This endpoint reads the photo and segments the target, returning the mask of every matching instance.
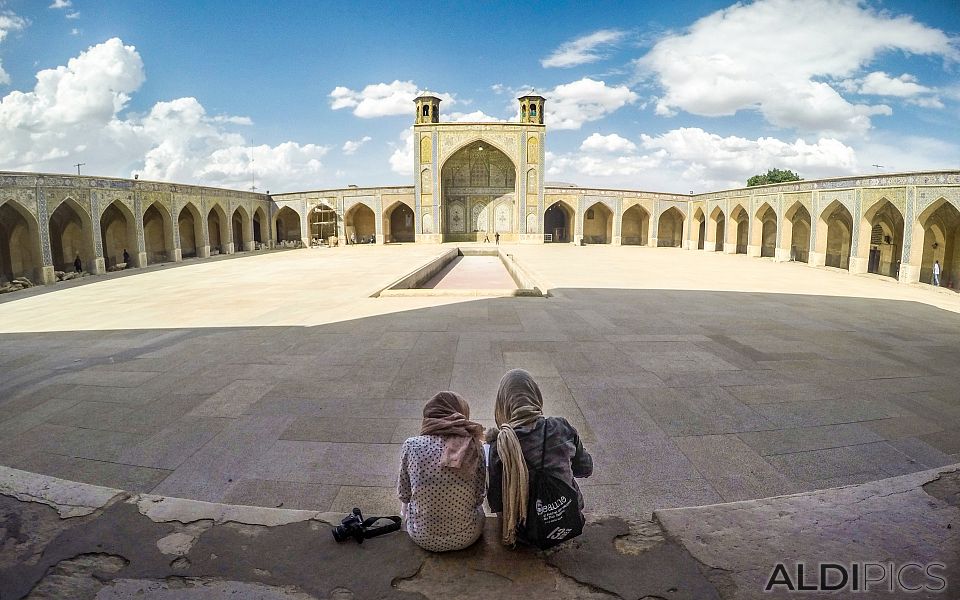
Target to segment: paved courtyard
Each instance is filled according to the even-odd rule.
[[[368,297],[376,291],[443,251],[439,246],[405,245],[286,251],[139,273],[0,303],[0,465],[133,491],[224,502],[341,511],[356,505],[371,513],[392,510],[399,443],[418,431],[421,406],[436,391],[449,388],[467,395],[477,419],[490,425],[496,386],[503,371],[520,366],[534,373],[545,395],[547,413],[565,416],[578,427],[596,462],[595,476],[583,482],[588,511],[640,517],[661,508],[761,497],[872,480],[960,462],[960,298],[951,292],[769,260],[670,249],[554,246],[506,247],[552,296],[547,298]]]

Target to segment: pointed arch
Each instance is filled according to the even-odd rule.
[[[302,242],[301,232],[302,228],[300,214],[292,208],[288,206],[284,206],[278,210],[274,218],[274,238],[277,244],[287,246],[291,244],[300,245]]]
[[[731,212],[731,220],[736,223],[735,244],[735,254],[747,254],[749,241],[749,213],[742,204],[738,203]]]
[[[769,203],[763,202],[755,213],[750,236],[750,255],[765,257],[774,257],[776,252],[777,224],[778,220],[776,212]]]
[[[592,244],[610,244],[612,240],[613,220],[613,213],[605,203],[601,202],[596,202],[584,211],[583,220],[583,239],[585,243]]]
[[[344,214],[345,231],[349,243],[370,243],[371,239],[375,239],[376,229],[375,216],[374,212],[370,207],[363,203],[357,203]]]
[[[384,238],[386,242],[398,243],[415,241],[415,217],[413,208],[399,199],[388,206],[383,212],[383,216],[382,229],[384,233]]]
[[[26,277],[33,283],[40,283],[43,263],[40,242],[39,225],[34,215],[22,205],[12,199],[0,203],[0,282],[8,282],[19,277]]]
[[[823,265],[848,270],[851,248],[853,220],[849,211],[839,200],[834,200],[821,211],[816,229],[816,242],[815,247],[818,258],[818,266],[822,256]]]
[[[647,233],[649,229],[649,214],[641,205],[636,204],[624,211],[622,216],[620,233],[622,245],[639,245],[643,246],[647,245]]]
[[[139,257],[136,220],[135,215],[125,203],[120,200],[115,200],[104,209],[100,217],[101,239],[106,269],[115,268],[121,264],[128,268],[139,266]]]
[[[181,257],[186,258],[207,256],[204,241],[203,221],[200,211],[193,202],[186,202],[177,216],[177,224],[180,242]]]
[[[854,250],[855,259],[850,266],[853,272],[867,272],[895,278],[899,277],[905,225],[903,214],[895,205],[886,198],[882,198],[864,212],[860,220],[857,246]]]
[[[706,233],[706,217],[702,207],[698,207],[694,215],[694,223],[696,224],[697,234],[697,241],[696,248],[702,251],[705,247]]]
[[[173,223],[171,216],[166,207],[161,202],[157,201],[149,205],[145,210],[143,214],[144,245],[147,258],[147,264],[155,264],[174,260],[174,252]]]
[[[716,206],[710,213],[709,226],[706,228],[707,242],[706,246],[716,252],[723,252],[726,239],[726,215],[720,206]]]
[[[245,252],[253,249],[252,228],[250,215],[242,205],[238,205],[231,216],[230,224],[233,246],[235,252]]]
[[[66,197],[49,216],[49,237],[52,262],[57,271],[75,271],[75,260],[79,259],[83,271],[98,273],[91,218],[87,210],[71,197]]]
[[[269,240],[269,232],[267,229],[267,216],[262,206],[257,206],[252,215],[252,239],[255,244],[263,244]]]
[[[939,262],[941,273],[939,285],[954,288],[960,287],[960,210],[946,198],[940,197],[918,215],[914,228],[910,264],[915,266],[915,280],[928,284],[933,282],[933,264]]]
[[[576,220],[576,210],[571,204],[562,199],[554,202],[547,207],[544,212],[544,227],[545,241],[556,243],[567,243],[572,241],[575,230]]]
[[[232,253],[233,249],[231,240],[230,223],[227,217],[226,212],[219,203],[213,203],[207,215],[207,226],[210,250],[211,255]]]
[[[796,200],[784,214],[781,224],[782,229],[781,236],[782,244],[788,245],[781,250],[790,261],[805,262],[809,261],[811,225],[811,218],[809,212],[802,202]]]
[[[685,218],[682,212],[673,206],[662,212],[658,220],[657,237],[657,247],[681,247],[683,240],[683,223]]]

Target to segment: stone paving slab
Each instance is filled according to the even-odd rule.
[[[530,369],[540,381],[548,411],[573,422],[596,459],[596,475],[584,485],[588,506],[632,505],[613,498],[612,485],[635,490],[637,515],[650,509],[643,497],[667,497],[651,486],[659,480],[697,483],[677,487],[674,502],[693,504],[858,481],[944,464],[960,452],[960,382],[955,363],[960,334],[957,298],[801,266],[661,249],[513,247],[510,251],[551,288],[551,298],[373,299],[363,293],[446,249],[421,245],[275,253],[133,275],[0,304],[0,365],[0,463],[22,466],[96,483],[126,482],[139,491],[150,484],[162,491],[217,501],[235,492],[238,481],[276,482],[279,496],[303,497],[296,484],[371,488],[379,510],[396,510],[389,494],[400,442],[417,432],[423,403],[438,390],[451,388],[468,396],[476,419],[489,426],[496,387],[502,373],[514,366]],[[323,468],[281,453],[284,442],[331,444],[318,459]],[[128,307],[116,314],[79,313],[75,307],[92,300]],[[242,294],[268,280],[284,293]],[[862,444],[879,444],[875,463],[857,453]],[[271,499],[260,482],[246,497]],[[340,487],[317,496],[332,505]],[[239,430],[254,421],[274,425]],[[307,452],[307,446],[294,445],[285,452]]]

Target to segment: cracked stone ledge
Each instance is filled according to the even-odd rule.
[[[45,504],[57,510],[62,519],[91,515],[115,501],[123,501],[137,505],[139,512],[155,522],[179,522],[184,524],[199,521],[210,521],[219,525],[229,522],[270,527],[311,520],[328,524],[338,524],[342,516],[336,513],[224,504],[146,494],[132,494],[122,490],[67,480],[6,467],[0,465],[0,494],[22,501]]]
[[[0,494],[15,498],[22,501],[46,504],[57,510],[61,518],[69,518],[89,515],[103,508],[119,497],[129,497],[128,493],[121,490],[61,479],[0,466]]]

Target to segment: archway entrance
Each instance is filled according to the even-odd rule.
[[[250,235],[251,228],[249,226],[250,217],[242,207],[238,207],[233,213],[231,221],[232,236],[235,252],[243,252],[252,249],[252,241]]]
[[[725,216],[722,210],[717,206],[710,215],[712,239],[713,241],[712,248],[714,252],[723,252],[726,236],[726,229]]]
[[[96,272],[94,258],[93,239],[89,217],[85,211],[74,203],[73,199],[67,199],[54,211],[50,218],[49,224],[50,246],[54,268],[61,271],[75,271],[74,263],[77,257],[81,258],[82,271]]]
[[[697,236],[697,249],[702,251],[705,247],[706,219],[702,209],[698,208],[694,216],[694,219],[697,224],[698,233]]]
[[[575,214],[572,208],[562,201],[557,201],[549,206],[544,213],[544,224],[545,242],[562,243],[570,242],[574,226]]]
[[[790,247],[790,260],[807,263],[809,259],[811,221],[810,214],[803,205],[797,202],[785,213],[783,238],[789,241]]]
[[[747,254],[748,248],[749,222],[749,218],[747,212],[743,207],[738,205],[732,213],[731,218],[736,222],[736,243],[735,254]]]
[[[406,203],[398,202],[392,208],[388,209],[384,219],[384,230],[387,241],[394,243],[411,242],[415,241],[414,212]]]
[[[312,244],[320,244],[325,243],[332,237],[336,237],[339,235],[336,211],[325,204],[320,204],[312,209],[308,215],[309,235],[310,235]]]
[[[25,277],[35,284],[39,284],[42,266],[38,228],[33,216],[24,208],[11,200],[0,206],[0,281],[8,282],[19,277]]]
[[[860,226],[861,233],[858,237],[857,257],[861,261],[866,261],[866,265],[860,262],[858,267],[861,271],[865,268],[867,272],[895,278],[898,278],[899,274],[904,231],[904,220],[900,211],[889,200],[883,199],[864,213]]]
[[[922,259],[920,263],[920,282],[932,284],[933,264],[938,260],[941,268],[940,286],[956,289],[960,286],[960,239],[960,210],[942,198],[930,205],[920,216],[918,222],[923,228]]]
[[[756,224],[757,230],[754,236],[754,244],[760,246],[760,257],[774,257],[776,253],[777,219],[776,212],[768,204],[764,204],[757,212],[756,219]]]
[[[647,244],[647,234],[649,226],[649,214],[640,205],[634,205],[623,213],[621,228],[621,245],[640,245],[642,246]]]
[[[852,217],[847,209],[840,202],[834,201],[821,213],[817,236],[817,252],[823,251],[826,266],[849,270],[849,263],[852,235]]]
[[[442,194],[442,232],[444,241],[480,241],[497,233],[501,235],[502,241],[512,241],[516,239],[514,200],[516,192],[516,167],[508,156],[493,145],[481,140],[466,145],[448,158],[443,164],[440,175]]]
[[[208,214],[208,231],[210,247],[210,254],[215,255],[229,252],[228,246],[230,238],[230,233],[227,224],[226,214],[220,206],[215,204]]]
[[[126,264],[126,269],[136,266],[138,251],[137,239],[133,213],[122,202],[116,201],[105,209],[100,218],[101,232],[101,238],[106,266],[108,269],[127,262],[124,258],[124,252],[128,252],[130,264]]]
[[[585,243],[592,244],[609,244],[612,240],[613,213],[605,204],[597,202],[585,211],[583,223],[583,239]]]
[[[275,239],[279,245],[288,245],[292,243],[297,246],[301,241],[301,222],[299,214],[290,207],[284,207],[277,211],[275,229]]]
[[[180,240],[181,258],[192,258],[201,255],[201,248],[203,241],[202,221],[198,209],[192,204],[188,203],[181,209],[178,219],[178,229]]]
[[[375,243],[375,216],[373,210],[363,204],[356,204],[345,214],[345,230],[348,242],[352,244],[363,243]]]
[[[259,245],[264,243],[264,232],[263,227],[266,222],[266,217],[262,207],[257,207],[255,211],[254,211],[252,227],[253,240],[255,244]]]
[[[152,264],[166,262],[173,259],[172,223],[169,214],[157,202],[146,209],[143,216],[144,238],[145,251],[147,255],[147,264]]]
[[[658,230],[657,247],[682,247],[684,214],[675,207],[671,207],[662,213],[658,221]]]

